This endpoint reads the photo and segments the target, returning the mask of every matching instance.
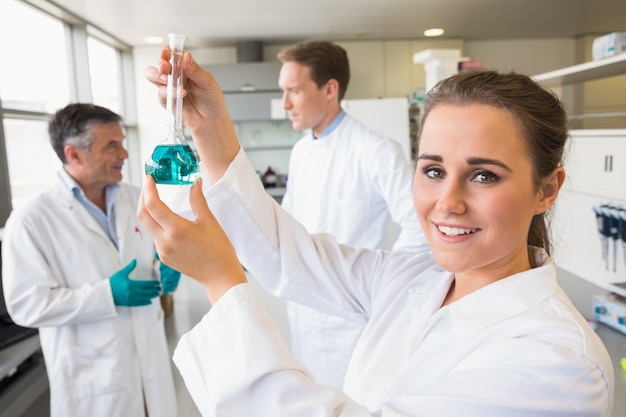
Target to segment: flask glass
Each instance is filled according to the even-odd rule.
[[[181,62],[185,35],[172,33],[168,35],[171,52],[170,62],[172,69],[171,73],[168,77],[166,106],[167,120],[165,135],[154,149],[151,156],[145,163],[145,172],[153,177],[157,184],[185,185],[194,183],[198,176],[198,161],[193,151],[183,135],[182,128],[182,100],[183,78]]]

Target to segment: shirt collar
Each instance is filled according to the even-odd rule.
[[[83,204],[88,201],[82,189],[78,184],[64,168],[59,171],[59,175],[62,181],[65,185],[73,194],[75,198]],[[105,198],[107,213],[109,213],[112,205],[113,205],[116,199],[120,189],[119,183],[111,183],[106,186],[105,191]]]
[[[322,138],[330,134],[340,123],[343,119],[345,115],[345,113],[343,109],[340,110],[340,111],[330,124],[324,130],[320,135],[319,137],[315,137],[315,135],[311,132],[314,139],[317,139]]]

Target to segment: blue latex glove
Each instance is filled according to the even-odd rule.
[[[129,278],[129,274],[133,271],[136,265],[136,259],[133,259],[129,264],[110,277],[110,282],[113,298],[116,305],[131,307],[149,305],[152,299],[160,295],[160,285],[158,281],[154,280],[134,280]]]
[[[166,295],[172,292],[176,289],[180,279],[181,273],[171,268],[160,261],[159,257],[158,253],[155,253],[155,258],[160,262],[160,266],[159,266],[163,295]]]

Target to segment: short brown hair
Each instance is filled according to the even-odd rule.
[[[307,40],[295,44],[284,49],[277,55],[278,59],[283,62],[295,62],[300,64],[309,68],[310,72],[311,78],[320,89],[331,79],[335,79],[338,83],[339,87],[338,94],[339,102],[343,99],[347,90],[350,78],[350,70],[348,57],[345,49],[338,45],[328,41],[320,40]]]

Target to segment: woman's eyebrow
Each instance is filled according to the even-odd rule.
[[[510,172],[511,172],[511,170],[507,165],[502,162],[498,160],[488,158],[480,157],[469,157],[471,158],[467,158],[467,163],[470,165],[495,165],[500,167]]]
[[[470,157],[466,159],[468,164],[469,165],[494,165],[502,168],[510,172],[512,172],[508,166],[502,162],[498,160],[489,158],[481,157]],[[433,154],[420,154],[417,159],[420,160],[429,160],[439,162],[443,162],[443,157],[439,155]]]
[[[417,159],[420,160],[431,160],[439,162],[443,162],[443,158],[441,156],[432,154],[420,154]]]

